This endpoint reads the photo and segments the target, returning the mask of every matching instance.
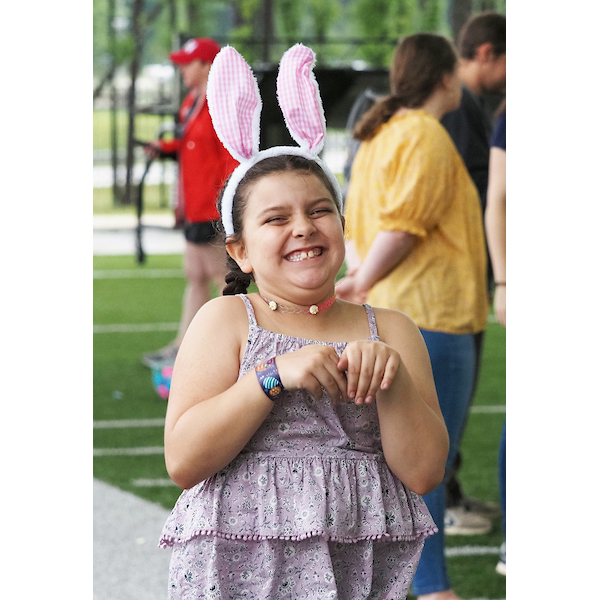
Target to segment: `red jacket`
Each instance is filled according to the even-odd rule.
[[[188,222],[202,222],[219,219],[216,203],[220,191],[229,175],[238,164],[221,143],[214,130],[205,97],[200,106],[196,106],[192,115],[186,124],[182,137],[168,141],[161,140],[160,147],[165,152],[177,152],[179,161],[179,204],[183,203],[184,218]],[[179,122],[183,123],[194,101],[194,96],[189,92],[181,106],[179,113]]]

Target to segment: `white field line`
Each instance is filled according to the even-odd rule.
[[[468,556],[499,555],[500,551],[500,547],[484,546],[461,546],[449,547],[445,549],[445,557],[459,557]]]
[[[93,330],[93,334],[122,333],[141,333],[161,331],[177,331],[179,327],[179,323],[175,323],[162,323],[118,324],[94,325]]]
[[[179,328],[179,323],[164,323],[160,323],[116,324],[94,325],[93,330],[93,334],[131,333],[143,333],[161,331],[175,331]],[[489,322],[494,322],[496,321],[489,320]]]
[[[130,428],[153,427],[163,427],[165,422],[165,418],[157,418],[155,419],[142,419],[120,420],[115,420],[93,421],[93,429],[109,429]]]
[[[93,457],[120,456],[133,456],[156,455],[164,455],[164,447],[160,446],[153,446],[151,447],[117,448],[95,448],[93,451]]]
[[[506,405],[497,405],[485,406],[481,406],[475,406],[471,407],[470,412],[472,414],[495,414],[506,413]]]
[[[169,478],[157,478],[153,479],[147,478],[141,478],[139,479],[135,479],[131,481],[131,484],[136,487],[169,487],[173,486],[177,487],[175,483]]]
[[[128,270],[125,269],[121,270],[93,270],[93,279],[123,279],[146,278],[184,278],[186,273],[181,269],[150,269]]]
[[[139,419],[117,420],[99,420],[93,422],[93,429],[111,429],[132,428],[155,427],[163,427],[165,422],[165,418],[157,418],[153,419]],[[471,408],[471,413],[492,414],[504,413],[507,408],[503,405],[495,406],[476,406]]]

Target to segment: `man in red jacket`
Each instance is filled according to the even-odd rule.
[[[214,131],[206,100],[206,86],[211,65],[221,47],[211,38],[196,38],[190,40],[178,51],[169,53],[170,60],[180,68],[184,84],[189,90],[181,106],[175,139],[168,141],[161,140],[148,145],[145,151],[150,155],[176,154],[179,162],[179,190],[177,211],[183,214],[185,240],[184,269],[188,282],[183,301],[182,315],[176,339],[163,349],[144,355],[142,361],[149,367],[173,361],[188,325],[201,306],[210,299],[210,284],[211,280],[220,289],[224,287],[226,271],[225,250],[216,239],[215,226],[220,217],[216,207],[217,197],[225,181],[238,164],[223,146]]]

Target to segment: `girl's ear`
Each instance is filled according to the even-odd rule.
[[[253,271],[243,240],[238,241],[229,243],[226,246],[226,250],[229,255],[238,265],[242,272],[249,274]]]

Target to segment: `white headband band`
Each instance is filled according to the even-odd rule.
[[[261,99],[257,82],[249,66],[240,54],[230,46],[224,47],[216,57],[210,70],[207,87],[207,103],[215,131],[226,149],[240,164],[231,175],[221,198],[221,215],[226,235],[234,235],[232,211],[235,192],[244,175],[253,165],[266,158],[282,155],[297,155],[317,163],[330,181],[336,194],[335,199],[341,210],[341,190],[336,177],[318,155],[323,147],[325,135],[325,118],[318,86],[313,70],[315,59],[315,52],[301,44],[297,44],[286,51],[281,60],[277,80],[277,95],[287,128],[299,147],[281,146],[259,151]]]

